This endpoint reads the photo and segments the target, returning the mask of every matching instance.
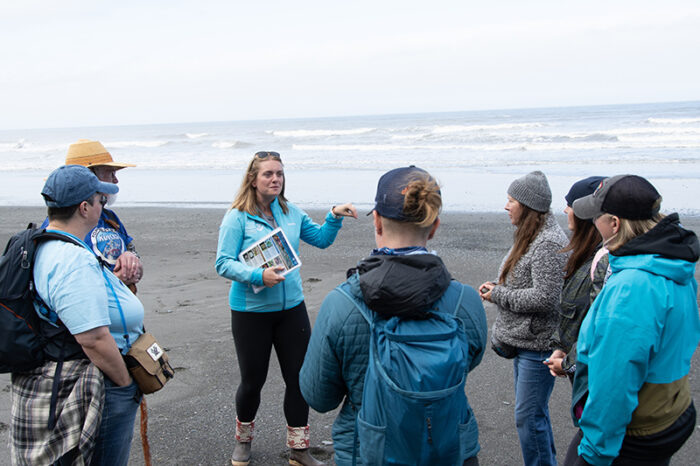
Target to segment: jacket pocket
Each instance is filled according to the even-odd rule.
[[[465,424],[460,424],[458,428],[460,444],[460,458],[458,464],[462,464],[466,460],[475,456],[479,452],[478,435],[478,427],[473,417],[470,421]]]
[[[359,415],[357,420],[358,438],[360,443],[359,456],[362,460],[362,464],[366,466],[381,466],[383,462],[385,442],[385,426],[378,426],[365,422]]]

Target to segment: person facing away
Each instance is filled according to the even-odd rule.
[[[607,255],[603,255],[601,259],[594,263],[594,259],[602,245],[602,237],[591,220],[581,219],[574,214],[572,204],[578,199],[593,193],[604,177],[592,176],[574,183],[565,197],[567,205],[564,211],[567,216],[567,225],[572,234],[569,244],[561,252],[570,252],[565,268],[565,278],[560,301],[558,338],[553,338],[551,345],[555,348],[551,355],[544,361],[553,376],[568,377],[572,384],[576,366],[576,342],[580,326],[591,304],[603,286],[608,266]]]
[[[116,276],[126,284],[132,291],[136,293],[136,285],[141,279],[143,275],[143,266],[134,244],[133,238],[128,234],[124,225],[113,210],[104,208],[97,224],[85,237],[85,243],[89,245],[94,254],[104,262]],[[65,165],[81,165],[90,169],[100,181],[117,185],[119,181],[116,175],[117,171],[127,167],[132,167],[136,165],[114,161],[111,155],[100,142],[86,139],[81,139],[69,146],[65,161]],[[113,205],[116,200],[116,194],[107,194],[108,206]],[[48,218],[41,227],[45,228],[48,223]]]
[[[43,304],[35,303],[35,308],[41,319],[40,332],[47,340],[45,351],[47,359],[44,364],[30,371],[12,374],[12,421],[10,429],[12,461],[16,465],[73,464],[87,464],[105,466],[125,466],[128,461],[136,412],[142,395],[127,369],[122,356],[128,345],[126,337],[134,342],[142,332],[144,309],[140,301],[114,274],[102,267],[83,239],[96,225],[108,195],[118,193],[117,185],[100,181],[86,167],[68,164],[57,169],[49,176],[42,191],[48,210],[48,230],[69,237],[79,245],[54,239],[43,241],[36,250],[33,275],[36,292]],[[52,414],[56,414],[54,426],[50,427]]]
[[[368,370],[370,326],[362,312],[348,297],[365,304],[381,320],[398,316],[404,319],[426,318],[426,311],[431,310],[441,313],[453,313],[464,324],[461,330],[468,343],[462,377],[480,363],[486,345],[487,325],[483,306],[475,290],[452,280],[441,258],[427,249],[427,243],[434,235],[440,223],[439,214],[442,203],[439,187],[433,178],[424,170],[412,166],[390,170],[379,179],[373,213],[376,247],[369,257],[360,261],[355,269],[348,271],[348,280],[328,294],[322,303],[300,375],[300,384],[303,395],[311,407],[320,412],[330,411],[342,403],[342,407],[332,426],[336,465],[353,465],[354,452],[360,450],[362,440],[356,441],[356,418],[362,406],[365,375]],[[460,393],[466,406],[461,452],[466,464],[476,465],[479,448],[477,424],[462,388]],[[380,439],[378,431],[370,441],[391,444],[392,439]]]
[[[501,356],[513,359],[515,398],[515,422],[525,465],[556,465],[556,453],[548,405],[555,380],[542,362],[550,355],[550,338],[557,326],[559,301],[563,283],[566,254],[561,252],[567,243],[567,238],[551,212],[551,191],[546,176],[540,171],[535,171],[513,181],[508,189],[508,199],[505,207],[512,224],[516,226],[513,245],[500,266],[498,282],[485,282],[479,288],[482,298],[497,305],[498,315],[493,326],[492,341],[494,350]]]
[[[215,268],[219,275],[232,280],[229,297],[232,331],[241,378],[235,397],[236,409],[235,445],[231,460],[233,466],[246,466],[250,461],[256,414],[260,403],[260,394],[266,379],[272,347],[275,349],[285,384],[284,411],[287,424],[287,445],[290,450],[289,464],[300,466],[323,465],[309,454],[310,435],[308,421],[309,407],[301,395],[298,378],[311,330],[303,294],[301,278],[298,267],[283,275],[284,266],[253,266],[238,258],[240,253],[258,243],[278,227],[282,229],[291,247],[298,253],[300,241],[325,249],[333,243],[345,216],[358,217],[353,204],[334,205],[326,215],[324,225],[318,225],[301,209],[286,199],[284,170],[280,154],[272,151],[262,151],[255,154],[249,164],[234,202],[223,218],[220,226]]]
[[[700,318],[698,314],[697,285],[694,275],[700,252],[700,244],[695,233],[683,228],[676,213],[664,216],[660,212],[661,196],[649,181],[636,175],[620,175],[605,179],[594,193],[573,202],[574,214],[583,219],[593,219],[609,251],[610,277],[589,310],[580,328],[577,346],[577,368],[574,380],[572,408],[580,429],[571,442],[565,461],[565,465],[668,465],[672,456],[695,430],[696,414],[689,386],[689,373],[692,356],[700,340]]]

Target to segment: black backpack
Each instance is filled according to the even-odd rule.
[[[77,241],[65,235],[35,228],[35,224],[29,224],[26,230],[16,234],[9,240],[0,261],[0,373],[17,372],[25,372],[40,366],[47,360],[59,361],[85,357],[81,347],[60,320],[53,327],[38,316],[34,306],[35,301],[42,303],[34,288],[33,269],[36,250],[40,242],[51,239],[63,241],[79,245]]]

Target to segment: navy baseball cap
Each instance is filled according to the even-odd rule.
[[[389,171],[380,177],[375,198],[375,207],[367,215],[374,211],[383,217],[400,221],[414,221],[415,219],[405,215],[403,211],[406,188],[410,182],[422,179],[433,179],[428,172],[412,165],[407,167],[397,168]]]
[[[53,171],[47,179],[41,193],[48,207],[66,207],[76,205],[87,200],[97,192],[108,194],[116,194],[119,190],[118,185],[100,181],[94,173],[89,169],[80,165],[64,165]]]
[[[661,196],[652,184],[644,178],[636,175],[618,175],[602,180],[593,194],[581,198],[575,201],[572,206],[576,216],[582,219],[592,219],[606,213],[630,220],[652,219],[659,212],[660,200]]]
[[[581,180],[580,180],[573,184],[569,191],[565,197],[568,206],[571,207],[574,201],[588,195],[593,194],[600,183],[606,178],[602,176],[592,176]]]

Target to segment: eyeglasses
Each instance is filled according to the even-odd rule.
[[[99,200],[100,205],[104,208],[108,201],[108,197],[106,195],[102,194],[101,193]]]
[[[256,153],[255,152],[255,157],[259,159],[265,159],[269,157],[280,158],[281,160],[281,156],[278,152],[270,151],[261,151]]]

